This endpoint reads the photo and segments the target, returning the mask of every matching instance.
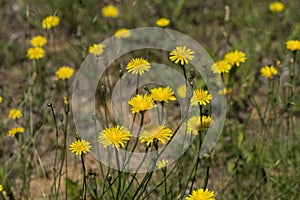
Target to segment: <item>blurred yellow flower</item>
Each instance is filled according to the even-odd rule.
[[[165,126],[159,126],[155,127],[150,129],[152,130],[144,130],[141,132],[139,140],[143,143],[146,143],[147,145],[152,144],[155,138],[163,144],[165,144],[165,140],[170,140],[172,135],[172,130]]]
[[[286,47],[288,50],[295,51],[299,51],[300,49],[300,41],[298,40],[290,40],[286,42]]]
[[[150,68],[150,63],[146,60],[143,58],[134,58],[132,59],[131,59],[129,63],[127,65],[126,70],[127,70],[133,74],[137,74],[142,75],[144,72],[149,70]]]
[[[93,44],[93,45],[89,47],[89,53],[91,53],[96,56],[98,56],[102,55],[105,47],[105,45],[101,44]]]
[[[148,94],[143,95],[139,94],[136,94],[138,95],[132,97],[129,101],[128,103],[130,106],[130,110],[131,108],[132,113],[144,112],[148,110],[149,110],[154,107],[154,102],[152,96]]]
[[[218,94],[223,95],[229,94],[232,93],[232,88],[228,87],[230,88],[225,88],[221,90],[218,91]]]
[[[198,105],[198,103],[201,105],[205,105],[210,102],[212,98],[211,94],[209,94],[207,90],[199,89],[195,89],[194,92],[194,94],[191,99],[191,104],[194,105]]]
[[[188,60],[192,60],[194,57],[194,51],[193,51],[185,46],[178,46],[171,53],[170,51],[170,56],[169,58],[170,60],[175,62],[176,65],[180,60],[180,63],[181,65],[188,64]]]
[[[169,161],[164,159],[161,160],[161,161],[156,164],[157,168],[159,169],[163,168],[167,166]]]
[[[9,118],[11,119],[15,119],[13,120],[18,119],[22,117],[22,111],[19,109],[11,109],[9,112]]]
[[[3,186],[1,184],[0,186],[0,192],[4,191],[3,190]]]
[[[40,35],[34,37],[30,40],[30,44],[34,47],[40,47],[44,46],[47,42],[47,39],[44,37]]]
[[[2,103],[3,99],[1,95],[0,98],[0,103]]]
[[[176,96],[175,98],[173,90],[169,87],[158,87],[150,90],[151,94],[154,101],[161,102],[175,101],[176,100]]]
[[[107,5],[109,6],[103,7],[101,11],[102,11],[102,15],[105,17],[109,17],[114,18],[118,17],[119,13],[119,12],[118,8],[112,5]]]
[[[210,191],[207,189],[204,190],[201,188],[197,190],[193,190],[191,194],[187,196],[186,200],[215,200],[214,193],[213,191]]]
[[[39,47],[32,47],[34,48],[29,48],[27,51],[27,57],[30,59],[39,59],[44,57],[45,56],[45,52],[44,49],[43,49]]]
[[[77,155],[80,155],[90,152],[91,145],[90,144],[88,141],[79,139],[80,140],[75,141],[70,144],[69,150]]]
[[[161,18],[157,20],[156,23],[157,26],[164,27],[168,26],[170,22],[170,20],[166,18]]]
[[[196,135],[198,134],[199,130],[203,130],[208,129],[213,121],[211,117],[209,116],[202,116],[202,124],[201,126],[200,116],[193,116],[188,120],[186,124],[187,126],[187,133],[190,133]]]
[[[120,38],[126,38],[130,37],[131,33],[129,29],[123,28],[119,29],[115,32],[115,37]]]
[[[244,53],[241,51],[235,50],[237,51],[230,52],[225,55],[225,59],[224,60],[228,62],[231,65],[236,65],[238,68],[240,65],[240,63],[244,63],[246,61],[246,57],[245,53]]]
[[[186,98],[186,85],[182,85],[177,88],[177,93],[180,98]]]
[[[18,133],[23,133],[25,129],[22,127],[15,127],[13,128],[8,131],[8,135],[11,137],[13,137]]]
[[[43,19],[42,23],[42,27],[45,29],[51,29],[53,27],[57,26],[59,23],[60,22],[60,18],[59,17],[50,15]]]
[[[214,63],[211,67],[211,69],[213,72],[214,73],[228,73],[230,70],[232,66],[226,61],[224,60],[220,60],[222,61],[218,61]]]
[[[278,74],[278,70],[273,66],[265,66],[263,67],[262,67],[260,71],[261,75],[269,79],[272,79],[274,75],[277,75]]]
[[[277,12],[282,12],[284,9],[284,4],[280,2],[276,1],[269,4],[269,10],[274,13]]]
[[[71,67],[67,66],[63,66],[59,68],[56,72],[56,76],[58,79],[62,79],[63,80],[68,79],[73,75],[74,71]]]
[[[115,148],[119,149],[120,147],[124,148],[124,142],[130,140],[131,135],[128,129],[122,126],[118,126],[118,125],[111,128],[107,128],[100,133],[98,137],[98,142],[104,146],[105,148],[111,145],[115,146]]]

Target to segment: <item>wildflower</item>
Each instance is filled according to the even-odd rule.
[[[8,131],[8,135],[12,137],[13,137],[18,133],[23,133],[25,129],[22,127],[15,127],[13,128]]]
[[[237,51],[227,53],[224,60],[228,62],[231,65],[236,65],[238,68],[240,65],[240,63],[244,63],[246,61],[246,57],[245,53],[244,53],[241,51],[235,50]]]
[[[45,56],[45,52],[44,49],[43,49],[39,47],[32,47],[34,48],[29,48],[27,51],[27,57],[30,59],[39,59],[44,57]]]
[[[153,141],[155,138],[163,144],[165,144],[165,140],[170,140],[172,135],[172,130],[165,126],[157,126],[149,131],[145,130],[142,131],[139,140],[143,143],[147,143],[148,146],[151,143],[153,143]]]
[[[68,79],[73,75],[74,71],[71,67],[67,66],[63,66],[59,68],[56,72],[56,76],[58,79],[62,79],[63,80]]]
[[[205,105],[210,102],[212,98],[211,94],[209,94],[207,90],[200,89],[196,89],[195,91],[194,89],[194,94],[191,99],[192,106],[193,105],[197,105],[199,103],[201,105]]]
[[[166,167],[168,164],[168,160],[166,160],[162,159],[161,161],[156,164],[156,165],[158,168],[159,169]]]
[[[292,52],[300,50],[300,41],[298,40],[290,40],[286,42],[286,48],[289,50],[294,51]]]
[[[3,187],[0,183],[0,192],[4,191],[3,190]]]
[[[90,143],[88,141],[79,139],[80,140],[75,141],[70,144],[70,146],[69,150],[77,155],[82,155],[84,152],[84,154],[89,152],[91,147]]]
[[[123,28],[119,29],[115,32],[115,37],[120,38],[126,38],[130,37],[131,33],[129,29]]]
[[[129,101],[128,104],[130,105],[132,113],[145,112],[145,111],[149,110],[154,107],[154,102],[152,96],[148,94],[143,95],[139,94],[136,94],[138,95],[132,97]]]
[[[272,79],[273,77],[273,75],[277,75],[278,74],[278,70],[273,66],[266,66],[262,67],[260,71],[261,75],[269,79]]]
[[[30,40],[30,44],[34,47],[40,47],[44,46],[47,42],[47,39],[44,37],[40,35],[34,37]]]
[[[102,10],[102,15],[105,17],[109,17],[114,18],[118,17],[119,13],[119,12],[118,8],[112,5],[109,5],[107,6],[103,8],[102,8],[101,12]]]
[[[223,95],[224,93],[224,95],[232,93],[232,88],[228,87],[230,88],[225,88],[221,90],[218,91],[218,94]]]
[[[214,196],[214,192],[213,191],[209,191],[208,189],[203,190],[201,187],[200,189],[192,191],[192,194],[188,195],[186,199],[187,200],[215,200]]]
[[[194,57],[194,51],[193,51],[185,46],[178,46],[171,53],[170,51],[170,56],[169,58],[171,61],[175,61],[175,65],[176,64],[180,61],[180,63],[181,65],[188,64],[188,60],[192,60]]]
[[[103,51],[105,47],[105,45],[101,44],[93,44],[93,45],[89,47],[89,53],[91,53],[96,56],[99,56],[103,54]]]
[[[53,27],[57,26],[59,23],[60,22],[60,18],[59,17],[50,15],[43,19],[42,23],[42,27],[45,29],[51,29]]]
[[[170,22],[170,20],[166,18],[161,18],[157,20],[156,23],[157,26],[164,27],[168,26]]]
[[[211,69],[213,72],[214,73],[228,73],[230,70],[232,66],[226,61],[224,60],[220,60],[222,61],[218,61],[214,63],[211,67]]]
[[[101,132],[98,138],[98,142],[102,144],[105,148],[110,145],[112,145],[116,147],[118,150],[121,146],[123,149],[125,141],[131,140],[130,139],[131,135],[127,128],[118,125],[111,128],[107,128]]]
[[[150,90],[153,100],[159,102],[165,102],[172,101],[176,100],[176,96],[175,98],[173,90],[169,87],[160,87],[152,89],[151,88],[151,92]]]
[[[9,117],[10,119],[14,119],[14,120],[18,119],[22,117],[22,111],[19,109],[11,109],[9,112]]]
[[[188,120],[186,124],[187,126],[187,132],[192,134],[197,135],[199,130],[203,130],[209,128],[211,124],[213,121],[211,117],[209,116],[202,116],[202,124],[201,126],[200,116],[193,116]]]
[[[277,12],[282,12],[284,9],[284,4],[280,2],[276,1],[269,4],[269,10],[274,13]]]
[[[150,63],[146,60],[143,58],[134,58],[132,59],[131,59],[129,63],[127,65],[126,70],[127,70],[133,74],[137,74],[142,75],[144,72],[149,70],[150,68]]]
[[[182,85],[177,88],[177,93],[180,98],[185,98],[186,96],[186,85]]]
[[[3,99],[1,95],[0,98],[0,103],[2,103]]]

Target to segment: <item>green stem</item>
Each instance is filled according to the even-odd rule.
[[[82,196],[83,200],[86,200],[86,192],[87,188],[86,177],[86,172],[84,160],[84,156],[85,155],[81,154],[81,158],[83,173],[83,187]]]

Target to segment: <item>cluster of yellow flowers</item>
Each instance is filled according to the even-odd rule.
[[[8,114],[9,119],[17,120],[21,118],[22,116],[22,111],[19,109],[11,109],[9,112],[9,116]],[[13,137],[18,133],[22,133],[26,130],[24,128],[20,126],[15,126],[17,127],[14,127],[8,131],[8,135],[12,137]]]

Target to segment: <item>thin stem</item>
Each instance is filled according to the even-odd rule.
[[[81,158],[83,173],[83,185],[82,198],[85,200],[86,198],[87,183],[86,182],[86,172],[84,160],[84,156],[85,155],[81,154]]]

